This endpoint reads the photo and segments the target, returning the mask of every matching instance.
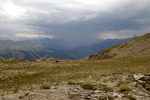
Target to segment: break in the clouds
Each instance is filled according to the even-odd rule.
[[[56,38],[68,40],[70,43],[79,44],[87,44],[96,42],[98,39],[117,38],[125,38],[130,37],[136,35],[141,35],[149,32],[150,26],[150,0],[0,0],[0,36],[9,38],[14,37],[19,38],[18,33],[23,33],[24,37],[28,37],[28,34],[32,34],[31,37],[34,36],[43,37],[43,38],[47,37],[52,39]]]
[[[45,35],[33,34],[25,34],[21,33],[23,34],[16,34],[17,37],[26,37],[31,38],[35,37],[36,38],[41,37],[45,38],[54,39],[54,36],[50,35]]]

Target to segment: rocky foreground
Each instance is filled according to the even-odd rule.
[[[150,75],[146,75],[140,74],[137,75],[132,73],[133,72],[126,72],[128,73],[120,74],[115,74],[115,73],[111,76],[106,76],[96,77],[99,79],[100,77],[102,81],[91,80],[89,76],[89,79],[90,83],[92,82],[92,84],[82,84],[84,83],[84,80],[83,80],[76,82],[71,81],[67,83],[64,83],[60,84],[54,83],[52,86],[48,85],[42,87],[38,86],[33,86],[36,87],[32,90],[28,90],[24,91],[20,90],[12,92],[8,92],[0,91],[1,95],[0,100],[150,100]]]

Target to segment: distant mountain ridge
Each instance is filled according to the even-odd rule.
[[[39,44],[36,44],[29,41],[28,40],[24,41],[19,41],[15,42],[10,40],[0,40],[0,59],[9,59],[14,58],[27,60],[36,59],[45,58],[43,57],[50,58],[55,58],[66,59],[70,59],[72,58],[59,52],[54,51],[49,48],[46,47]]]
[[[89,52],[94,54],[99,52],[99,51],[111,46],[117,44],[130,40],[137,37],[137,35],[134,36],[130,38],[120,39],[115,38],[117,39],[107,39],[99,43],[96,43],[92,45],[86,46],[82,46],[74,49],[79,49],[84,51]]]
[[[45,47],[39,44],[35,44],[30,42],[31,41],[25,40],[27,41],[19,41],[15,42],[11,40],[0,40],[0,51],[1,51],[7,48],[12,49],[20,50],[31,51],[36,49],[37,50],[41,50],[42,48],[46,48]]]
[[[70,44],[66,41],[61,39],[54,39],[44,38],[42,39],[30,39],[29,41],[33,43],[37,43],[42,45],[43,46],[49,47],[49,48],[57,50],[65,50],[69,49],[68,44]]]
[[[101,50],[108,47],[113,45],[116,44],[132,39],[133,38],[129,38],[125,39],[108,39],[100,43],[97,43],[92,45],[86,46],[82,46],[77,48],[65,50],[56,50],[50,47],[51,46],[47,47],[37,43],[33,43],[27,40],[25,41],[16,41],[16,42],[9,40],[0,40],[0,59],[9,59],[13,58],[29,60],[34,59],[40,59],[45,57],[46,58],[52,58],[65,59],[76,60],[81,59],[90,55],[96,53]],[[43,41],[45,42],[42,43],[42,44],[46,42],[48,40],[44,41],[45,40],[43,38],[40,43]],[[48,42],[46,45],[47,45],[50,43]],[[52,44],[55,45],[55,44],[56,43]]]
[[[128,41],[118,44],[114,45],[102,50],[98,53],[96,54],[90,55],[88,59],[91,60],[98,60],[111,58],[115,58],[122,57],[131,56],[143,54],[150,53],[150,33],[146,33],[148,34],[142,35],[140,36]]]
[[[110,46],[120,43],[127,41],[136,37],[137,37],[136,35],[130,38],[122,39],[107,39],[99,43],[96,43],[92,45],[88,45],[87,47],[87,45],[78,47],[76,48],[64,50],[67,48],[65,46],[63,47],[64,42],[60,42],[63,40],[59,40],[57,41],[53,39],[52,40],[47,38],[40,39],[34,40],[29,40],[34,43],[38,43],[44,46],[46,46],[50,48],[52,50],[58,52],[62,54],[67,55],[70,57],[71,57],[71,59],[69,58],[70,60],[74,60],[81,59],[88,56],[99,52],[99,51],[104,49]],[[58,50],[59,48],[59,44],[60,46],[60,50]],[[53,46],[56,44],[58,46]],[[65,49],[62,49],[63,48]]]

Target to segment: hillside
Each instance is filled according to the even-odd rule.
[[[89,56],[89,60],[98,60],[110,58],[116,58],[121,57],[132,56],[137,55],[150,53],[150,33],[147,33],[147,34],[137,37],[129,41],[114,45],[105,49],[104,49],[98,53],[93,55],[91,55]]]
[[[38,43],[51,49],[51,50],[61,54],[69,56],[70,57],[60,57],[63,59],[68,58],[66,59],[75,60],[81,59],[88,56],[99,52],[99,51],[104,49],[113,45],[127,41],[132,39],[136,37],[136,36],[131,37],[133,38],[117,39],[108,39],[104,40],[101,42],[96,43],[91,45],[86,45],[71,49],[67,49],[66,46],[67,45],[69,44],[65,42],[65,41],[57,39],[52,39],[44,38],[42,39],[28,40],[34,43]]]
[[[92,45],[86,46],[82,46],[77,48],[65,50],[61,50],[62,49],[61,46],[64,46],[60,44],[60,50],[57,50],[50,47],[52,46],[47,44],[53,44],[54,45],[59,43],[59,44],[63,43],[59,41],[47,39],[48,38],[39,40],[38,38],[37,42],[38,41],[43,44],[33,43],[27,40],[25,41],[17,41],[17,42],[9,40],[0,40],[0,59],[9,59],[14,58],[28,60],[34,59],[39,59],[44,57],[47,58],[52,58],[65,59],[76,60],[81,59],[88,56],[92,54],[98,53],[98,51],[99,51],[113,45],[129,40],[133,38],[134,38],[133,36],[132,38],[122,39],[109,39],[102,41],[104,42],[94,44]],[[56,42],[56,43],[53,42],[57,41]],[[45,46],[47,45],[48,47]],[[51,43],[50,42],[51,40]]]
[[[129,57],[124,57],[115,59],[95,60],[66,60],[62,59],[44,58],[36,60],[26,61],[18,59],[12,59],[0,60],[0,100],[150,100],[150,72],[149,68],[150,60],[150,54],[144,54],[146,55],[141,55]]]
[[[25,40],[27,41],[17,41],[17,42],[10,40],[0,40],[0,51],[1,51],[8,48],[11,49],[22,50],[29,51],[38,50],[42,50],[44,47],[45,49],[45,47],[39,44],[35,44],[30,42],[31,41]]]
[[[93,44],[91,45],[85,46],[81,46],[77,48],[71,49],[69,50],[82,50],[88,52],[89,54],[93,54],[97,53],[102,50],[106,48],[114,45],[117,44],[127,41],[131,40],[132,39],[138,37],[136,35],[130,38],[120,39],[115,38],[117,39],[108,39],[101,41],[103,42]]]
[[[65,50],[69,49],[69,46],[67,45],[70,45],[67,41],[59,39],[54,39],[44,38],[42,39],[30,39],[29,41],[33,43],[37,43],[43,45],[41,46],[45,46],[56,50]]]
[[[10,40],[0,40],[0,59],[9,59],[13,58],[20,59],[29,60],[34,59],[34,60],[46,57],[47,58],[54,58],[65,59],[69,59],[73,58],[69,56],[61,53],[62,52],[57,52],[57,51],[46,47],[39,44],[36,44],[29,41],[28,40],[24,41],[19,41],[15,42]]]
[[[59,56],[61,55],[54,51],[45,51],[50,49],[44,49],[36,51],[32,51],[41,57],[41,59],[25,61],[21,59],[4,59],[0,60],[0,100],[45,100],[45,98],[48,100],[150,100],[150,72],[149,68],[150,62],[149,42],[150,34],[145,35],[141,36],[126,42],[109,47],[110,50],[117,49],[121,49],[121,52],[123,52],[122,47],[127,51],[130,47],[130,51],[135,50],[133,51],[138,52],[141,47],[141,52],[137,53],[136,56],[123,57],[114,59],[94,60],[70,60],[50,58],[44,58],[41,56],[47,55],[47,57],[51,54]],[[3,50],[3,52],[7,52],[12,49],[5,48],[8,50]],[[28,54],[30,50],[26,52],[25,56],[30,56]],[[45,53],[44,55],[42,51],[43,50]],[[22,50],[18,50],[18,54],[19,52]],[[107,52],[103,53],[106,54]]]

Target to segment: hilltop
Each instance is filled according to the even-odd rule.
[[[98,60],[111,58],[115,58],[124,57],[137,55],[150,53],[150,33],[147,33],[147,34],[140,36],[128,41],[118,44],[112,46],[105,49],[104,49],[98,53],[93,55],[90,55],[88,59],[91,60]]]

